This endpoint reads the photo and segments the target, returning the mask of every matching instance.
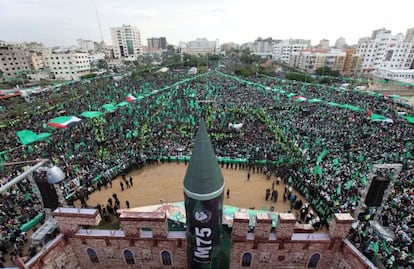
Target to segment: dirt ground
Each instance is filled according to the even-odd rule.
[[[87,201],[88,207],[93,207],[99,204],[106,206],[108,198],[112,197],[112,193],[116,193],[121,203],[121,209],[126,208],[125,201],[128,200],[131,208],[159,204],[163,201],[169,203],[183,201],[184,197],[183,192],[183,181],[187,166],[182,163],[178,164],[174,163],[163,163],[165,164],[147,166],[143,169],[133,171],[127,175],[127,180],[131,175],[133,178],[133,186],[129,188],[124,185],[124,191],[121,191],[120,185],[121,177],[114,179],[112,184],[112,188],[103,188],[99,191],[92,193]],[[247,178],[248,170],[221,168],[225,183],[224,204],[243,208],[268,209],[273,205],[276,212],[288,212],[290,209],[290,205],[287,201],[285,204],[282,200],[285,185],[281,181],[280,185],[275,184],[275,188],[279,194],[278,199],[276,204],[270,201],[265,200],[265,190],[272,187],[272,182],[276,179],[274,175],[270,180],[267,180],[264,174],[252,173],[248,182]],[[293,190],[294,194],[305,203],[304,198]],[[226,198],[226,192],[228,188],[230,191],[230,198]],[[79,206],[79,201],[76,201],[74,205]]]

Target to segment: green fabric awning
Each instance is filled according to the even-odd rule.
[[[387,118],[384,116],[378,114],[372,113],[371,116],[371,120],[378,121],[386,120]]]
[[[82,112],[80,116],[87,118],[93,118],[98,117],[104,114],[102,113],[104,112],[98,111],[86,111]]]
[[[37,134],[30,130],[21,130],[16,133],[20,141],[23,145],[26,145],[35,142],[43,140],[51,136],[51,133],[43,133]]]
[[[356,111],[364,111],[360,108],[352,105],[346,104],[341,105],[342,108],[351,109],[349,110]]]
[[[105,104],[101,107],[106,111],[108,112],[112,112],[116,110],[117,110],[117,106],[116,106],[112,104]]]
[[[308,100],[308,102],[312,103],[316,103],[323,102],[323,100],[315,98],[313,99]]]
[[[403,116],[404,120],[405,119],[410,123],[414,124],[414,117],[408,116]]]
[[[327,104],[331,106],[341,106],[341,104],[334,102],[328,102]]]
[[[121,107],[125,106],[129,104],[127,101],[124,101],[119,103],[118,102],[117,107]]]

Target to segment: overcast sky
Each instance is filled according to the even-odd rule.
[[[373,29],[385,27],[395,33],[405,33],[408,28],[414,27],[414,0],[408,0],[288,0],[92,0],[0,0],[0,39],[9,42],[38,41],[48,46],[59,45],[75,45],[78,38],[100,41],[101,37],[95,7],[99,16],[104,40],[111,45],[110,27],[126,24],[137,26],[140,30],[142,43],[146,46],[146,39],[150,37],[166,36],[168,43],[177,45],[179,41],[189,41],[201,36],[212,40],[219,39],[221,44],[232,41],[240,44],[253,41],[258,37],[280,39],[298,38],[311,39],[313,44],[317,44],[322,38],[329,39],[331,45],[342,35],[349,44],[355,44],[360,37],[370,36]]]

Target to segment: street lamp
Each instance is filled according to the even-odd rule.
[[[2,166],[9,166],[28,163],[36,163],[35,165],[30,167],[22,173],[11,180],[2,186],[0,188],[0,194],[4,192],[14,185],[26,178],[33,181],[33,179],[30,175],[34,172],[38,170],[46,171],[46,175],[48,183],[54,185],[57,196],[59,201],[62,205],[66,205],[66,201],[63,196],[61,189],[55,187],[58,183],[62,182],[66,177],[65,173],[58,167],[51,164],[49,159],[39,159],[35,160],[17,162],[3,163]],[[36,182],[33,186],[37,186]]]

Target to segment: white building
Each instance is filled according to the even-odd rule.
[[[97,47],[94,41],[90,40],[80,39],[78,39],[76,40],[81,50],[85,51],[86,52],[96,51],[97,49]]]
[[[78,79],[82,76],[90,73],[90,62],[88,57],[88,53],[71,52],[67,53],[53,53],[44,55],[45,66],[53,73],[56,79],[70,80],[74,79]]]
[[[9,44],[3,41],[0,41],[0,70],[3,74],[2,76],[7,79],[10,78],[14,78],[18,77],[26,72],[30,71],[31,67],[30,66],[30,61],[27,56],[26,52],[22,44]]]
[[[105,60],[105,53],[104,53],[100,52],[102,53],[98,53],[90,54],[88,56],[89,61],[92,65],[92,63],[97,62],[100,60]]]
[[[180,40],[179,47],[180,48],[182,53],[197,54],[217,53],[220,51],[220,47],[219,40],[217,39],[213,41],[210,41],[205,38],[196,38],[198,39],[186,42],[181,42]]]
[[[31,53],[30,52],[29,57],[31,64],[32,70],[39,70],[44,68],[45,66],[44,58],[43,54],[39,53]]]
[[[377,77],[390,80],[403,82],[410,83],[414,83],[414,69],[406,70],[398,70],[382,69],[378,69],[375,73],[376,77]]]
[[[281,43],[283,41],[279,40],[275,40],[270,37],[264,39],[260,37],[253,42],[252,47],[252,53],[259,56],[263,58],[272,58],[273,51],[273,47],[277,44]]]
[[[286,63],[286,64],[290,62],[290,56],[295,53],[297,53],[303,50],[303,49],[307,49],[311,47],[311,40],[297,39],[289,39],[276,44],[273,46],[272,59],[275,61]]]
[[[124,25],[120,27],[114,27],[110,29],[111,33],[114,51],[114,58],[122,58],[126,60],[136,60],[139,55],[140,55],[141,51],[141,41],[140,32],[137,27],[135,27],[128,25]]]
[[[391,31],[384,28],[373,31],[373,32],[371,37],[360,39],[358,45],[357,52],[361,57],[361,72],[374,72],[379,69],[396,70],[406,70],[411,68],[414,58],[414,43],[412,35],[414,34],[411,28],[408,30],[405,38],[403,34],[392,35]]]
[[[289,66],[296,68],[304,72],[309,73],[313,73],[319,68],[324,67],[328,67],[333,70],[342,72],[344,69],[346,57],[347,56],[346,52],[338,49],[324,50],[305,49],[298,52],[293,52],[289,60]]]

